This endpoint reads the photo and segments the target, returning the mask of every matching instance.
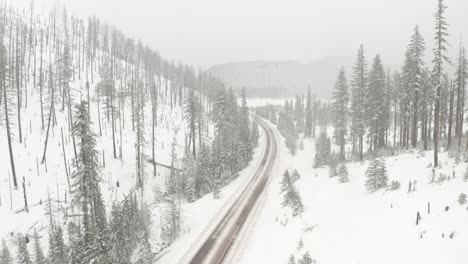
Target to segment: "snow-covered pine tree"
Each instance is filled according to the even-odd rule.
[[[11,256],[11,254],[5,240],[3,238],[2,240],[2,248],[0,254],[0,264],[13,264],[13,260]]]
[[[296,123],[297,131],[299,133],[303,133],[304,131],[304,121],[305,123],[304,116],[304,109],[303,100],[301,96],[296,96],[296,98],[294,110],[294,114]]]
[[[108,263],[110,259],[108,252],[109,241],[105,208],[100,187],[101,180],[98,156],[96,149],[96,136],[92,131],[87,107],[88,105],[86,101],[82,101],[76,108],[76,114],[73,134],[78,140],[79,153],[77,158],[74,162],[75,170],[71,176],[74,181],[72,190],[75,203],[81,206],[81,210],[83,215],[83,231],[84,235],[83,239],[85,256],[87,257],[85,261],[99,261],[96,263]]]
[[[25,235],[19,234],[16,236],[16,240],[15,242],[17,247],[16,256],[16,263],[19,264],[33,264],[27,247]]]
[[[210,181],[210,178],[212,174],[212,168],[211,159],[210,154],[211,156],[210,149],[206,146],[202,146],[199,150],[198,158],[197,163],[196,170],[196,174],[194,184],[194,193],[195,199],[199,199],[203,195],[210,192],[212,189]]]
[[[294,217],[302,214],[303,210],[303,205],[302,200],[298,191],[294,185],[294,183],[289,180],[289,175],[286,179],[284,178],[286,182],[286,189],[283,195],[283,200],[281,205],[284,207],[290,207],[292,211],[292,214]]]
[[[330,139],[328,138],[326,130],[322,130],[319,135],[319,136],[316,141],[315,146],[315,150],[314,167],[316,168],[329,164],[330,159],[331,155],[331,146]]]
[[[288,261],[288,264],[296,264],[295,258],[294,255],[291,254]]]
[[[298,264],[312,264],[316,262],[312,259],[312,258],[309,252],[307,251],[303,254],[302,258],[298,261]]]
[[[334,131],[334,135],[340,148],[339,156],[342,161],[345,160],[345,146],[346,142],[345,139],[347,132],[347,128],[348,106],[349,102],[348,87],[347,79],[345,73],[344,67],[341,68],[336,81],[332,99],[333,124],[335,129]]]
[[[260,138],[258,124],[256,121],[253,121],[252,124],[252,130],[251,135],[252,146],[254,147],[258,147],[259,143],[259,136]]]
[[[188,148],[191,148],[193,157],[196,159],[196,153],[197,155],[196,148],[196,125],[198,122],[201,111],[201,105],[199,105],[199,100],[195,93],[194,89],[189,89],[188,95],[185,100],[184,109],[184,120],[187,122],[189,130],[189,143]]]
[[[282,179],[280,189],[281,193],[282,192],[286,191],[291,182],[291,179],[289,174],[289,170],[285,170],[282,176],[283,176]]]
[[[461,140],[463,133],[463,125],[466,120],[463,119],[465,100],[465,88],[467,83],[468,73],[468,61],[466,57],[466,53],[465,49],[460,45],[459,55],[458,62],[458,66],[456,71],[455,80],[455,84],[457,88],[455,120],[455,133],[457,140],[458,147],[458,151],[461,151]]]
[[[418,140],[418,122],[419,116],[418,114],[420,93],[423,85],[423,80],[424,62],[423,60],[425,47],[425,43],[417,25],[416,25],[414,29],[408,49],[407,54],[409,54],[405,63],[409,64],[404,67],[404,71],[403,73],[410,91],[412,91],[412,100],[413,98],[412,107],[413,117],[412,126],[411,141],[413,148],[417,146],[416,145]]]
[[[135,115],[134,113],[135,121],[135,141],[136,177],[136,184],[142,191],[144,186],[145,170],[145,166],[144,147],[146,146],[144,109],[145,107],[145,95],[143,85],[140,81],[138,83],[135,106]]]
[[[306,99],[305,116],[305,120],[304,135],[306,138],[310,138],[312,135],[312,121],[313,123],[312,102],[311,89],[309,86]]]
[[[364,137],[366,121],[366,116],[365,118],[366,111],[365,107],[366,103],[367,87],[368,80],[367,71],[367,62],[364,53],[364,48],[361,44],[357,56],[357,60],[353,70],[352,86],[351,93],[351,109],[350,109],[352,118],[351,131],[353,139],[353,145],[357,143],[357,150],[355,146],[352,150],[356,151],[359,157],[359,160],[363,161],[363,151]]]
[[[366,171],[366,175],[367,179],[365,185],[368,191],[370,192],[374,192],[379,189],[387,186],[388,179],[385,161],[381,158],[376,158],[372,160],[371,160],[369,164],[368,168]]]
[[[444,0],[438,0],[437,10],[434,16],[435,18],[435,46],[433,49],[434,56],[433,63],[432,80],[436,90],[434,114],[434,127],[433,132],[434,154],[434,167],[438,167],[438,156],[440,125],[440,100],[441,94],[443,73],[444,69],[443,68],[444,62],[450,63],[448,56],[446,55],[448,42],[447,40],[448,34],[448,24],[445,15],[447,7],[444,2]]]
[[[193,153],[187,152],[182,160],[182,166],[180,174],[182,187],[181,187],[185,197],[189,203],[195,201],[196,197],[195,192],[196,194],[196,188],[197,176],[196,172],[197,168],[197,164],[195,158],[191,155]]]
[[[385,71],[379,54],[375,56],[372,69],[369,75],[368,93],[367,100],[367,115],[370,121],[371,133],[370,132],[371,140],[371,150],[376,150],[385,146],[386,143],[385,138],[385,134],[387,130],[386,121],[388,117],[386,114],[389,110],[387,109],[386,98],[385,79],[386,81]]]
[[[247,105],[245,88],[243,86],[241,94],[241,106],[239,115],[240,135],[239,133],[240,141],[240,157],[242,160],[242,167],[245,167],[252,158],[253,143],[251,137],[249,123],[250,125],[249,114],[249,109]]]
[[[111,243],[110,254],[114,264],[124,264],[130,262],[131,250],[131,243],[129,243],[128,239],[129,238],[125,236],[126,232],[125,228],[130,228],[125,225],[124,221],[123,208],[117,203],[113,203],[112,207],[109,225],[109,230],[111,239]]]
[[[69,245],[69,264],[81,264],[81,256],[83,247],[81,230],[79,225],[72,221],[71,220],[68,224],[67,229]]]
[[[60,225],[56,225],[55,228],[55,232],[50,232],[49,239],[49,260],[50,264],[57,264],[68,263],[68,257],[67,250],[63,237],[63,231]]]
[[[349,176],[346,164],[345,163],[341,163],[339,166],[338,171],[338,175],[339,179],[338,179],[340,183],[345,183],[349,181],[348,175]]]
[[[35,229],[33,237],[34,241],[34,264],[46,264],[46,260],[40,241],[40,237],[36,230]]]

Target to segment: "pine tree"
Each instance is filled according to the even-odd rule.
[[[464,103],[465,89],[467,81],[468,75],[468,63],[465,50],[460,43],[460,48],[458,62],[458,66],[456,71],[455,80],[455,84],[457,88],[457,94],[455,118],[456,125],[455,128],[455,133],[457,140],[458,148],[459,152],[461,148],[461,138],[463,134],[463,125],[464,121],[463,115],[464,111]]]
[[[409,85],[411,91],[413,91],[413,110],[412,133],[411,140],[413,148],[416,147],[418,136],[417,132],[418,130],[418,121],[419,117],[418,113],[419,105],[419,100],[420,92],[422,88],[423,84],[423,78],[424,64],[423,60],[425,47],[425,43],[418,26],[415,26],[413,35],[410,43],[408,49],[409,57],[409,61],[410,65],[405,69],[405,73],[407,76],[407,85]]]
[[[448,34],[447,30],[448,24],[446,20],[445,14],[447,7],[444,3],[444,0],[438,0],[437,10],[435,14],[435,18],[436,22],[435,31],[436,31],[434,39],[436,43],[433,51],[434,55],[433,64],[432,78],[436,91],[435,103],[434,118],[434,129],[433,133],[434,151],[434,167],[438,167],[438,153],[440,130],[440,101],[442,85],[443,70],[443,66],[444,62],[450,63],[449,59],[446,54],[448,42],[447,41]]]
[[[306,101],[305,116],[305,120],[304,135],[306,138],[310,138],[312,135],[312,125],[313,121],[312,104],[311,91],[310,86],[308,89]]]
[[[110,221],[109,226],[109,230],[111,237],[111,243],[110,254],[115,264],[124,264],[130,262],[131,250],[131,242],[130,244],[126,235],[126,229],[131,227],[124,224],[124,211],[118,203],[114,203],[112,207]]]
[[[341,163],[338,169],[339,182],[341,183],[345,183],[349,181],[348,174],[348,172],[347,167],[345,163]]]
[[[377,158],[370,161],[368,169],[366,171],[366,175],[367,179],[365,184],[368,191],[370,192],[374,192],[379,189],[387,186],[388,179],[387,174],[387,172],[385,163],[386,162],[382,159]]]
[[[40,238],[36,230],[34,233],[34,264],[46,264],[46,259],[44,254],[42,248],[40,241]]]
[[[331,155],[331,145],[330,140],[327,135],[326,130],[322,130],[319,135],[319,136],[316,141],[315,146],[314,168],[316,168],[329,164],[330,159]]]
[[[4,239],[2,239],[2,248],[0,254],[0,264],[13,264],[13,260],[11,256],[10,252]]]
[[[18,234],[16,238],[16,244],[17,248],[16,255],[16,263],[21,264],[32,264],[32,261],[29,254],[26,242],[25,240],[26,240],[25,236],[21,234]]]
[[[385,133],[387,129],[385,120],[389,117],[385,114],[388,112],[388,106],[386,103],[386,97],[385,82],[386,78],[384,69],[379,55],[375,56],[373,64],[372,69],[369,75],[369,80],[367,102],[367,111],[368,117],[371,122],[371,145],[375,151],[376,150],[385,146]]]
[[[304,126],[305,122],[304,117],[304,109],[302,97],[298,96],[296,96],[295,106],[294,111],[295,120],[298,133],[300,133],[304,132]]]
[[[239,122],[240,124],[240,135],[239,133],[240,141],[240,156],[243,161],[242,167],[246,166],[252,158],[253,143],[251,137],[249,123],[250,125],[249,114],[249,109],[247,105],[246,97],[245,88],[242,89],[241,99],[240,118]]]
[[[345,161],[345,145],[346,143],[345,139],[347,132],[347,123],[348,107],[349,99],[348,90],[348,86],[344,68],[341,68],[335,85],[335,89],[333,93],[332,101],[333,115],[333,119],[335,130],[335,137],[340,147],[340,159]]]
[[[365,131],[365,126],[366,120],[365,115],[366,111],[365,108],[366,100],[365,102],[368,81],[367,76],[367,62],[364,53],[364,49],[362,45],[361,45],[358,52],[356,64],[354,67],[351,95],[351,112],[352,120],[351,131],[353,139],[353,144],[357,137],[358,145],[358,151],[359,159],[363,161],[363,146],[364,142],[363,139]]]
[[[196,159],[196,125],[198,121],[200,114],[201,110],[201,106],[199,104],[199,100],[197,96],[195,95],[195,91],[192,90],[194,89],[190,89],[189,94],[186,98],[185,104],[184,107],[184,119],[187,121],[190,135],[189,136],[189,147],[192,146],[192,154],[195,159]]]
[[[289,174],[289,170],[285,170],[283,174],[282,181],[281,180],[281,185],[280,189],[282,193],[286,191],[291,183],[290,175]]]
[[[301,259],[298,262],[298,264],[310,264],[314,263],[314,261],[311,256],[309,252],[307,252],[309,251],[305,252]]]
[[[92,131],[87,107],[88,105],[86,101],[82,101],[76,108],[76,115],[73,134],[78,140],[79,151],[78,158],[74,160],[75,170],[72,176],[74,181],[73,188],[74,201],[81,206],[83,216],[84,242],[84,254],[86,257],[83,261],[95,261],[100,264],[110,263],[110,258],[108,252],[109,241],[106,217],[104,204],[99,184],[101,180],[98,156],[96,149],[96,136]]]
[[[49,260],[51,264],[55,264],[68,263],[67,253],[67,249],[63,238],[63,233],[62,229],[60,225],[57,225],[57,226],[54,233],[50,233],[49,240]]]
[[[252,130],[251,134],[252,136],[251,140],[253,145],[251,146],[255,147],[258,147],[259,143],[259,136],[260,138],[258,124],[255,120],[252,124]]]
[[[296,264],[295,258],[294,255],[290,255],[288,262],[288,264]]]
[[[303,204],[300,196],[298,191],[295,187],[293,182],[289,179],[289,175],[283,174],[283,180],[286,181],[284,187],[286,187],[283,198],[282,205],[284,207],[290,207],[292,211],[292,214],[294,217],[302,214],[303,210]]]
[[[145,164],[144,151],[144,146],[146,145],[145,132],[145,120],[144,116],[145,102],[145,95],[141,82],[137,90],[135,106],[135,122],[136,126],[135,137],[136,173],[136,183],[139,189],[143,190],[144,184],[145,169],[144,164]]]

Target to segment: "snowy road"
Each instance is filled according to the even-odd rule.
[[[246,225],[248,219],[259,200],[259,198],[267,186],[272,171],[276,162],[278,147],[277,138],[274,131],[269,124],[257,116],[253,115],[265,133],[266,139],[266,148],[261,161],[254,175],[245,189],[242,191],[233,204],[216,225],[205,241],[203,241],[188,262],[192,264],[200,263],[209,264],[227,263],[226,258],[231,249],[238,247],[241,241],[239,234]]]

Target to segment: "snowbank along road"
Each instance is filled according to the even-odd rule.
[[[193,256],[185,263],[196,264],[200,263],[207,264],[215,264],[224,263],[229,250],[235,247],[239,242],[238,237],[249,215],[266,187],[277,157],[278,145],[274,132],[269,125],[258,116],[252,115],[259,124],[265,133],[266,141],[266,148],[261,161],[256,171],[244,190],[240,194],[236,199],[232,206],[230,207],[204,242],[202,242]]]

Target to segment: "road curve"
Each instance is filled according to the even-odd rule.
[[[276,138],[274,132],[266,122],[256,115],[252,114],[253,117],[264,131],[266,136],[266,148],[261,161],[254,175],[239,196],[221,219],[213,231],[198,249],[188,263],[193,264],[219,264],[223,262],[227,254],[236,241],[237,238],[254,206],[267,185],[270,176],[276,160],[278,148]]]

